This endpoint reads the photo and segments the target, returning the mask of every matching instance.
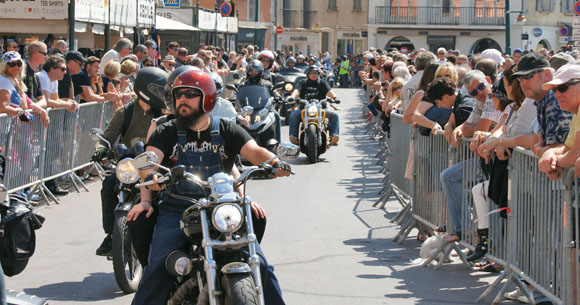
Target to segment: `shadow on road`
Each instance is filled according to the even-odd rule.
[[[57,283],[41,286],[37,288],[30,288],[24,289],[25,293],[55,301],[63,301],[84,302],[96,300],[102,301],[115,299],[126,295],[117,287],[113,273],[91,273],[90,276],[85,277],[82,282],[65,282]],[[89,290],[90,294],[86,294]]]

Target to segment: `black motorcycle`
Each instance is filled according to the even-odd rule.
[[[116,169],[124,169],[131,166],[130,158],[134,157],[144,152],[144,144],[140,142],[135,143],[135,148],[129,149],[125,144],[117,144],[115,150],[113,150],[110,143],[102,136],[103,131],[97,128],[92,128],[91,133],[92,138],[96,141],[102,140],[107,146],[107,157],[96,166],[107,175],[112,175],[117,173],[118,182],[116,186],[116,191],[119,197],[119,202],[115,209],[115,220],[112,237],[112,256],[107,258],[112,260],[115,278],[122,291],[126,293],[132,293],[136,291],[142,276],[143,270],[132,244],[127,224],[127,217],[128,213],[132,207],[140,202],[140,193],[134,182],[130,182],[133,177],[129,177],[125,175],[120,175]]]
[[[276,170],[269,165],[269,160],[258,166],[249,167],[236,179],[226,173],[217,173],[203,181],[185,170],[184,166],[177,166],[170,169],[160,165],[157,155],[152,152],[147,152],[136,157],[132,162],[132,166],[123,168],[117,167],[117,172],[122,171],[121,175],[129,177],[138,174],[138,170],[154,167],[168,173],[159,177],[157,183],[166,185],[165,189],[168,196],[192,203],[182,214],[181,229],[191,242],[188,251],[176,250],[166,258],[166,270],[177,279],[175,288],[167,304],[174,305],[180,304],[265,305],[260,270],[259,257],[256,250],[257,240],[254,231],[250,204],[251,200],[247,195],[241,196],[236,190],[239,185],[245,190],[245,185],[250,176],[257,173],[275,175]],[[296,145],[282,143],[278,148],[278,157],[285,159],[295,158],[299,152]],[[197,193],[201,191],[207,195],[197,200],[171,190],[180,190],[184,193]],[[248,264],[243,259],[243,251],[249,251]],[[136,187],[151,185],[153,181],[145,181]]]
[[[294,90],[296,86],[299,81],[306,78],[304,71],[296,68],[283,68],[276,73],[276,83],[283,82],[283,86],[280,90],[282,98],[283,98],[281,102],[276,104],[277,110],[285,119],[286,126],[288,123],[289,119],[288,115],[293,105],[285,102],[286,98],[290,96]]]

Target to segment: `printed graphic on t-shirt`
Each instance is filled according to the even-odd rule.
[[[169,157],[172,159],[177,159],[179,153],[184,149],[185,151],[200,152],[214,151],[219,152],[222,160],[228,159],[228,157],[224,150],[224,146],[217,144],[212,146],[211,142],[204,141],[200,143],[196,141],[192,142],[187,142],[183,147],[178,143],[173,147],[171,156]]]

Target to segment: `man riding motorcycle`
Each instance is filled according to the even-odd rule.
[[[275,57],[273,53],[268,50],[264,50],[260,52],[258,56],[258,60],[261,62],[264,67],[263,78],[273,83],[273,76],[272,72],[273,72],[277,71],[279,67],[278,66],[275,62]]]
[[[133,147],[137,141],[146,142],[147,131],[152,120],[161,115],[165,105],[163,97],[163,89],[167,80],[167,74],[159,68],[149,67],[140,70],[134,85],[134,89],[138,97],[116,111],[107,127],[105,128],[103,136],[110,143],[115,143],[120,136],[120,143],[124,144],[128,147]],[[106,177],[103,181],[101,193],[102,207],[102,217],[103,229],[107,235],[100,246],[96,251],[96,255],[105,256],[111,255],[112,247],[112,235],[115,219],[115,208],[119,202],[116,191],[117,176],[113,174]],[[92,160],[96,162],[101,162],[107,155],[107,149],[105,143],[101,142],[96,144],[96,149],[92,156]]]
[[[295,100],[298,96],[302,99],[323,99],[328,96],[332,99],[336,99],[336,95],[331,89],[330,85],[326,81],[319,79],[320,71],[318,67],[314,66],[309,66],[306,70],[307,78],[298,82],[295,89],[289,98],[289,102]],[[326,116],[329,120],[328,127],[331,139],[329,145],[337,145],[339,140],[339,118],[337,113],[327,108],[326,111]],[[298,135],[301,116],[301,109],[296,109],[289,115],[289,127],[290,141],[294,144],[299,144],[299,140]]]
[[[295,68],[296,60],[296,58],[292,56],[291,56],[286,59],[287,67],[290,68]]]
[[[231,172],[237,155],[241,154],[254,164],[259,164],[273,158],[272,166],[279,169],[276,176],[289,176],[291,167],[277,158],[269,151],[259,146],[242,128],[227,120],[216,120],[209,114],[216,102],[216,87],[210,76],[200,71],[188,71],[181,74],[176,78],[172,92],[176,118],[158,127],[151,136],[146,149],[157,154],[163,166],[173,166],[170,159],[177,159],[177,165],[184,165],[187,170],[204,180],[218,172]],[[176,199],[161,192],[162,202],[159,206],[159,214],[150,250],[149,264],[145,269],[143,277],[133,301],[134,305],[149,304],[166,304],[173,286],[174,278],[166,271],[165,260],[172,251],[179,249],[186,250],[188,245],[188,238],[180,229],[180,222],[183,211],[190,206],[189,202]],[[284,304],[275,275],[270,271],[264,284],[264,293],[266,304]],[[141,197],[143,202],[133,207],[127,219],[133,219],[143,212],[152,213],[151,190],[142,187]],[[143,178],[154,170],[146,170],[141,172]],[[161,191],[160,187],[155,183],[150,189]],[[158,181],[153,175],[153,182]],[[204,197],[200,193],[199,198]]]

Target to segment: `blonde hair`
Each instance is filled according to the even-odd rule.
[[[126,60],[120,67],[120,72],[126,75],[130,75],[136,71],[137,67],[136,63],[131,60]]]
[[[457,72],[455,69],[453,64],[448,62],[446,62],[438,67],[435,73],[435,78],[442,76],[445,72],[449,72],[453,78],[452,80],[457,86],[458,76]]]
[[[21,81],[19,86],[18,85],[18,84],[14,82],[13,78],[7,74],[7,69],[8,63],[9,62],[5,61],[0,62],[0,75],[1,75],[9,79],[16,89],[17,88],[18,88],[25,92],[27,91],[27,87],[23,81],[22,80],[25,78],[26,74],[26,64],[22,59],[21,61],[23,65],[22,66],[21,72],[19,76]]]
[[[390,82],[391,87],[398,86],[403,86],[405,83],[404,79],[403,79],[400,77],[396,77]],[[401,99],[400,93],[403,91],[401,90],[400,89],[399,94],[394,93],[397,91],[392,91],[392,95],[391,99],[395,98],[400,99]]]
[[[120,73],[121,69],[121,65],[119,62],[115,61],[111,60],[113,61],[109,61],[103,68],[104,73],[107,78],[112,79],[114,78]]]

